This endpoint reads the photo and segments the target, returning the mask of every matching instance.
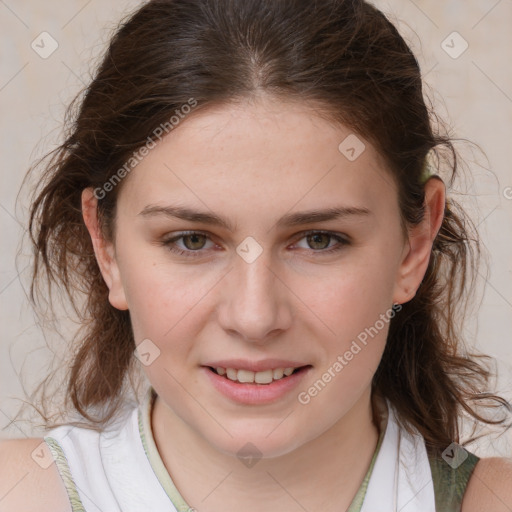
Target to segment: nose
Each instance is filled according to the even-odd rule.
[[[220,306],[218,310],[218,317],[222,328],[231,335],[252,343],[264,344],[288,329],[292,322],[291,293],[284,281],[283,276],[276,267],[272,268],[271,255],[264,251],[256,260],[249,263],[239,256],[235,258],[234,267],[226,277]]]

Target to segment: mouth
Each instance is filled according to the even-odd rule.
[[[258,384],[267,385],[277,381],[285,380],[292,375],[305,371],[311,367],[311,365],[304,365],[306,366],[294,367],[286,367],[274,368],[256,372],[243,369],[216,367],[207,367],[209,370],[219,376],[231,381],[246,384]]]

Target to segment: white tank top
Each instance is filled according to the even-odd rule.
[[[157,393],[150,386],[142,404],[129,409],[110,427],[101,432],[90,429],[63,425],[50,430],[44,438],[51,452],[67,491],[73,512],[193,512],[174,485],[156,447],[151,428],[151,410]],[[380,408],[380,432],[379,441],[365,479],[349,508],[349,512],[390,512],[397,510],[404,512],[435,512],[434,488],[423,437],[419,434],[412,436],[398,427],[393,408],[386,399],[386,406]]]
[[[189,512],[193,510],[185,502],[175,487],[162,461],[151,433],[151,411],[153,395],[153,388],[149,387],[142,405],[129,410],[110,427],[101,432],[69,425],[56,427],[48,432],[44,440],[49,447],[67,491],[73,512],[146,512],[150,511]]]

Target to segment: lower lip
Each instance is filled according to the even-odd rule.
[[[231,380],[224,376],[221,376],[207,367],[202,367],[202,369],[207,375],[216,389],[225,396],[234,401],[243,404],[257,405],[268,404],[275,402],[297,387],[300,382],[312,367],[308,366],[302,368],[288,377],[273,381],[269,384],[241,383]]]

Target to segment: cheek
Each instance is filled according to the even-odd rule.
[[[180,383],[187,381],[191,385],[188,369],[197,363],[199,349],[193,342],[200,337],[204,324],[204,298],[208,291],[217,282],[206,276],[191,278],[190,273],[180,272],[180,267],[149,264],[145,265],[135,260],[125,267],[127,299],[130,309],[130,316],[136,345],[140,345],[138,352],[144,366],[143,370],[155,389],[168,398],[167,402],[180,411],[188,403]],[[150,353],[149,360],[142,361],[143,353]]]
[[[321,355],[315,374],[309,382],[305,382],[300,391],[298,400],[312,416],[327,417],[326,421],[335,421],[348,410],[369,386],[382,358],[391,319],[396,314],[391,308],[392,282],[382,269],[363,266],[359,269],[354,266],[349,271],[331,275],[322,282],[311,280],[306,302],[314,313],[315,325],[319,326],[316,335]],[[306,286],[301,293],[306,294]]]
[[[120,270],[129,309],[136,342],[146,338],[152,339],[158,344],[163,344],[172,339],[174,348],[179,351],[180,345],[180,338],[179,333],[187,329],[188,337],[193,336],[197,323],[192,320],[197,316],[201,301],[216,282],[215,277],[206,272],[193,272],[184,265],[178,265],[167,262],[162,258],[156,261],[154,255],[145,257],[126,251],[127,256],[123,258]]]
[[[331,267],[328,272],[297,280],[293,288],[301,298],[313,315],[306,311],[309,325],[314,321],[316,327],[316,337],[322,350],[321,372],[331,372],[324,377],[329,383],[329,389],[323,397],[336,399],[336,393],[352,390],[357,394],[369,384],[380,362],[386,341],[390,320],[396,314],[392,309],[392,299],[394,284],[394,264],[391,259],[377,258],[371,257],[354,259],[335,270]]]
[[[351,262],[334,267],[325,268],[314,275],[304,276],[295,279],[292,286],[297,295],[308,307],[314,313],[330,327],[335,334],[343,337],[356,335],[359,331],[372,324],[391,307],[394,287],[395,268],[392,263],[374,258],[360,258],[357,262],[355,257]]]

